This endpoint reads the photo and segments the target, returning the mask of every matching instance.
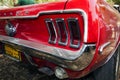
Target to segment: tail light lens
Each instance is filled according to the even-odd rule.
[[[82,42],[86,42],[87,38],[86,36],[87,32],[87,26],[86,28],[87,24],[87,17],[84,11],[81,10],[80,13],[82,14],[80,14],[77,12],[72,11],[74,12],[65,11],[64,13],[55,14],[51,13],[48,17],[48,13],[46,16],[43,17],[46,18],[47,16],[47,20],[46,20],[50,36],[49,35],[50,39],[49,37],[49,42],[52,41],[52,42],[55,41],[57,42],[54,44],[57,44],[52,46],[54,46],[62,48],[64,47],[65,48],[66,46],[66,49],[79,49],[81,46]],[[52,30],[51,28],[52,26]]]
[[[58,32],[60,39],[59,37],[59,42],[58,43],[62,45],[66,45],[67,43],[68,35],[67,34],[66,25],[64,21],[64,19],[60,18],[62,19],[56,19],[56,24],[58,28]]]
[[[68,45],[72,48],[79,48],[80,46],[80,34],[81,36],[80,32],[80,28],[78,18],[68,18],[66,19],[62,18],[59,18],[55,19],[51,20],[53,19],[46,19],[46,22],[50,36],[49,39],[49,43],[52,43],[57,44],[56,41],[57,43],[57,39],[58,40],[58,44],[62,45],[65,45],[63,46],[67,45],[68,42],[70,44]],[[68,37],[69,36],[71,37]]]
[[[56,32],[56,30],[53,22],[52,19],[46,19],[46,22],[48,29],[50,37],[49,39],[49,43],[54,43],[55,45],[57,37]]]
[[[79,48],[80,44],[80,32],[78,20],[77,18],[70,18],[72,19],[68,19],[68,24],[70,31],[70,47]]]

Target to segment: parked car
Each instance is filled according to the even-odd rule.
[[[51,2],[46,0],[46,2],[38,4],[29,5],[10,8],[0,10],[0,49],[3,54],[8,57],[14,60],[21,62],[25,62],[34,66],[40,71],[48,75],[52,75],[54,74],[60,79],[64,79],[68,78],[73,79],[79,78],[87,80],[117,80],[118,78],[119,61],[120,39],[120,14],[104,0],[52,0]],[[90,74],[90,77],[83,77]]]

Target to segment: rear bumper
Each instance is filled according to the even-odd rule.
[[[47,60],[62,67],[70,69],[74,71],[79,71],[85,68],[90,64],[93,59],[94,55],[93,53],[95,53],[95,44],[85,45],[87,44],[82,45],[82,48],[80,50],[76,51],[72,51],[63,49],[50,46],[45,45],[38,43],[37,43],[30,41],[20,39],[11,37],[5,36],[0,35],[0,42],[5,43],[3,44],[8,44],[19,50],[21,51],[19,52],[21,52],[28,55],[39,58],[45,60]]]

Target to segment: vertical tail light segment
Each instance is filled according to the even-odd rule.
[[[80,46],[80,30],[78,20],[78,18],[68,18],[67,21],[64,20],[64,18],[59,18],[55,20],[56,23],[53,23],[55,22],[51,19],[46,19],[46,22],[50,36],[49,41],[50,43],[54,43],[55,45],[57,38],[57,34],[56,30],[57,32],[56,27],[58,29],[58,35],[59,39],[58,43],[61,45],[65,45],[63,46],[67,45],[67,44],[69,40],[67,39],[69,39],[68,36],[68,31],[70,34],[69,33],[70,37],[70,47],[75,48],[79,48]],[[66,25],[68,25],[69,30],[65,29],[68,27]],[[66,24],[65,22],[66,22],[68,23]],[[54,25],[56,24],[56,26]]]
[[[78,20],[77,18],[71,18],[69,19],[68,20],[68,24],[70,31],[70,46],[74,48],[79,48],[80,46],[80,30]]]
[[[59,37],[59,42],[58,43],[62,45],[67,45],[68,37],[68,33],[66,27],[66,25],[63,18],[59,19],[56,19],[56,24],[58,28],[58,34],[60,38]]]
[[[57,35],[56,31],[55,26],[52,19],[46,19],[46,22],[50,36],[49,41],[49,43],[51,43],[55,44],[57,39]]]

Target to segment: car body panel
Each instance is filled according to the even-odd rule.
[[[84,44],[88,45],[91,44],[95,44],[96,48],[95,52],[93,53],[91,58],[87,66],[86,65],[81,69],[77,71],[75,70],[71,70],[71,69],[64,66],[59,65],[63,61],[64,63],[64,59],[58,60],[57,58],[59,57],[54,56],[55,58],[51,58],[47,54],[47,60],[43,60],[46,58],[43,55],[39,55],[42,56],[39,60],[35,63],[39,65],[39,67],[48,66],[55,70],[55,67],[58,65],[62,67],[65,69],[69,76],[69,78],[79,78],[84,76],[91,72],[97,68],[103,65],[111,58],[120,42],[120,18],[120,14],[105,1],[103,0],[93,0],[95,1],[89,0],[68,0],[68,2],[65,1],[67,0],[63,0],[59,2],[33,5],[28,6],[18,7],[10,9],[1,10],[0,13],[0,35],[2,35],[7,36],[7,35],[4,28],[7,23],[12,23],[15,27],[17,31],[16,35],[12,38],[26,40],[40,44],[43,44],[47,46],[51,46],[54,48],[68,50],[75,52],[76,50],[76,52],[80,50]],[[68,44],[65,46],[57,44],[52,44],[48,42],[50,36],[45,22],[46,19],[52,19],[55,23],[55,20],[59,18],[63,18],[66,20],[71,17],[74,18],[79,18],[80,26],[81,34],[81,38],[80,47],[76,49],[69,46],[70,39],[69,41],[68,39]],[[76,12],[78,11],[83,11],[86,15],[86,21],[83,22],[81,17],[85,15],[79,16],[82,15]],[[75,13],[66,13],[67,10],[74,10]],[[59,64],[52,62],[53,59],[57,61],[55,62],[60,62]],[[39,53],[34,51],[33,50],[34,54],[30,53],[32,56],[36,53],[37,54]],[[86,60],[83,60],[83,64],[81,63],[83,66],[86,62]],[[33,52],[29,48],[28,52]],[[23,47],[23,51],[27,52],[24,48]],[[43,64],[39,64],[40,60]],[[70,35],[67,36],[70,38]],[[67,29],[69,32],[68,28],[67,26]],[[36,58],[37,57],[33,58],[36,59]],[[57,29],[56,32],[58,31]],[[4,42],[7,43],[9,42]],[[76,60],[72,61],[73,62]],[[45,61],[46,63],[43,62]],[[69,62],[71,61],[66,61]]]
[[[11,8],[1,9],[1,13],[0,16],[1,18],[5,18],[5,16],[8,20],[8,18],[12,18],[16,17],[16,18],[20,17],[24,18],[22,17],[33,17],[31,16],[35,17],[33,16],[39,16],[39,13],[42,11],[46,11],[50,10],[48,11],[53,10],[63,10],[65,6],[67,0],[59,0],[56,2],[47,3],[35,4],[22,6],[18,6]],[[56,6],[58,7],[55,7]]]

